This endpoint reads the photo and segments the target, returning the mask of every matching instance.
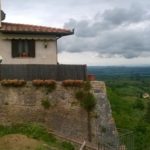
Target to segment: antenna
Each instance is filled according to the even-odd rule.
[[[2,9],[1,11],[1,21],[3,21],[5,19],[6,15]]]
[[[0,1],[0,28],[1,26],[1,21],[3,21],[5,19],[6,15],[2,9],[1,8],[1,0]]]

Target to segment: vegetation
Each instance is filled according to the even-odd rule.
[[[141,96],[145,93],[150,93],[150,77],[146,77],[132,76],[128,77],[124,76],[117,76],[119,77],[113,76],[105,77],[104,81],[105,80],[107,87],[107,91],[108,97],[110,101],[114,117],[116,122],[117,128],[132,130],[134,135],[135,143],[134,149],[137,150],[149,150],[150,146],[150,99],[145,99]]]
[[[50,104],[49,100],[47,99],[45,99],[41,101],[42,106],[46,109],[49,109],[51,105]]]
[[[91,85],[89,81],[85,82],[83,87],[84,91],[90,91],[91,89]]]
[[[62,145],[63,149],[68,150],[75,150],[74,146],[70,143],[68,142],[62,142]]]
[[[47,130],[43,127],[37,124],[31,123],[33,124],[26,123],[28,124],[19,124],[8,126],[2,126],[1,124],[0,129],[0,137],[5,136],[3,135],[14,134],[20,134],[25,135],[32,138],[43,141],[51,147],[55,147],[56,150],[74,150],[74,146],[71,143],[67,142],[63,142],[59,140],[57,140],[54,136],[47,132]],[[36,150],[43,150],[42,147],[40,147]]]
[[[91,132],[91,118],[90,114],[91,112],[94,108],[96,104],[96,100],[93,94],[91,93],[90,92],[91,86],[90,81],[89,83],[88,81],[84,83],[83,89],[80,90],[76,92],[75,97],[76,95],[76,97],[80,102],[81,107],[82,107],[87,111],[87,115],[88,127],[87,126],[88,130],[88,139],[91,143],[92,138],[91,140],[92,137]]]

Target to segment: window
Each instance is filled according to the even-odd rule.
[[[13,58],[18,57],[35,57],[35,41],[33,40],[12,40],[12,56]]]

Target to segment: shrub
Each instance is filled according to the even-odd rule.
[[[91,118],[90,114],[91,112],[94,108],[96,104],[96,100],[93,94],[89,92],[83,91],[82,92],[76,93],[76,96],[80,101],[81,108],[82,106],[87,112],[87,116],[88,124],[87,122],[88,136],[88,141],[91,142],[92,138],[91,123]]]
[[[144,117],[146,122],[150,124],[150,102],[148,102],[147,107],[146,113],[145,113]]]
[[[83,99],[84,98],[84,94],[83,90],[80,90],[76,92],[75,95],[76,99],[80,100],[79,101]]]
[[[62,83],[63,86],[66,87],[82,87],[83,85],[83,81],[81,80],[64,80]]]
[[[48,99],[43,100],[41,102],[42,106],[46,109],[49,109],[50,105],[50,103]]]
[[[64,150],[75,150],[74,146],[69,142],[62,142],[62,146]]]
[[[85,93],[83,98],[80,102],[81,106],[86,110],[88,111],[86,112],[89,112],[93,110],[96,104],[96,100],[93,94],[89,92],[87,93]]]
[[[144,107],[144,103],[141,99],[137,99],[133,105],[133,108],[141,110],[144,110],[145,106]]]
[[[91,85],[89,81],[87,81],[85,82],[83,87],[85,91],[90,91],[91,89]]]
[[[19,80],[15,79],[13,80],[2,80],[1,83],[2,86],[7,86],[20,87],[25,85],[26,83],[26,81],[24,80]]]

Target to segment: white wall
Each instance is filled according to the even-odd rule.
[[[57,51],[56,40],[50,40],[49,39],[47,48],[44,47],[44,40],[40,39],[39,40],[35,38],[35,58],[12,58],[11,51],[11,41],[10,39],[6,39],[1,33],[0,35],[0,54],[3,58],[3,60],[2,64],[57,64]]]

